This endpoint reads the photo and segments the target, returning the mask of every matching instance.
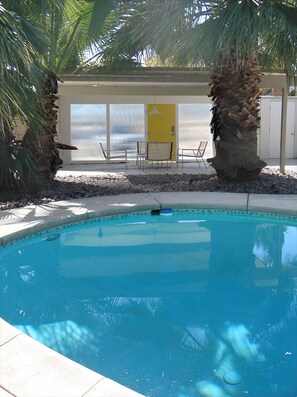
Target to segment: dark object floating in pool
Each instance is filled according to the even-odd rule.
[[[160,215],[160,210],[158,209],[153,209],[155,210],[151,210],[151,215]]]
[[[173,214],[173,210],[171,209],[153,209],[155,210],[151,210],[151,215],[171,215]]]
[[[44,239],[47,241],[53,241],[60,238],[60,234],[55,234],[51,235]]]
[[[231,371],[227,371],[224,375],[224,377],[223,377],[225,382],[231,385],[236,385],[240,383],[241,381],[241,379],[240,374],[235,371],[229,370]]]

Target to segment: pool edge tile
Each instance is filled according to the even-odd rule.
[[[257,194],[250,194],[249,197],[248,207],[248,211],[273,213],[274,214],[297,216],[297,195],[279,195]]]
[[[122,385],[108,378],[103,378],[86,393],[83,397],[145,397],[145,396]]]
[[[80,397],[83,395],[101,380],[105,377],[80,365],[45,346],[22,333],[0,347],[1,357],[0,365],[1,381],[1,386],[15,395],[19,397],[23,397],[27,396],[34,397]]]
[[[19,335],[23,333],[22,332],[1,318],[0,319],[0,347],[7,343],[14,338]]]
[[[237,210],[246,211],[247,207],[248,199],[248,194],[244,193],[227,193],[199,192],[175,192],[174,195],[169,193],[155,193],[153,194],[155,198],[160,204],[164,209],[164,206],[170,207],[178,209],[182,208],[187,209],[210,209],[233,210]]]
[[[6,390],[2,387],[0,385],[0,397],[14,397],[14,395],[10,393],[10,392]]]

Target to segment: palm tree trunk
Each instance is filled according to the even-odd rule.
[[[261,171],[266,165],[265,161],[260,160],[257,154],[257,130],[260,124],[259,109],[259,91],[258,84],[260,80],[260,69],[255,59],[250,59],[242,61],[240,66],[234,52],[234,61],[221,64],[213,73],[211,77],[211,93],[209,95],[214,103],[212,110],[211,130],[215,144],[216,154],[214,158],[208,159],[208,161],[216,170],[218,177],[237,180],[241,180],[252,179],[258,176]]]
[[[55,102],[58,98],[56,95],[58,90],[58,77],[52,73],[47,73],[44,75],[43,86],[43,93],[41,101],[41,118],[43,122],[43,126],[41,133],[34,130],[34,127],[30,126],[27,130],[23,139],[23,144],[31,153],[37,168],[37,174],[28,176],[28,184],[32,188],[37,188],[43,184],[52,180],[62,163],[55,141],[57,134],[56,126],[57,122],[57,106]]]

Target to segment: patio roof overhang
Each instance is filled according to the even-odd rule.
[[[209,85],[211,72],[205,69],[175,68],[137,68],[131,71],[113,73],[104,71],[97,75],[80,74],[76,75],[61,75],[60,77],[63,83],[59,85],[59,93],[62,95],[89,95],[104,94],[143,95],[144,91],[141,88],[145,89],[145,95],[208,95],[210,91]],[[284,73],[268,72],[263,72],[261,81],[259,85],[262,88],[284,88],[286,84],[286,76]]]

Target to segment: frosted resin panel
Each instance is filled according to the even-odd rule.
[[[100,140],[106,146],[106,104],[71,104],[71,144],[77,147],[78,151],[71,151],[71,161],[94,161],[103,160],[103,156],[99,144]]]
[[[209,141],[205,154],[205,158],[213,156],[212,141],[212,136],[210,132],[210,126],[211,114],[210,110],[212,105],[209,103],[200,103],[198,104],[178,104],[179,130],[179,148],[198,148],[199,142],[203,140]]]
[[[110,106],[110,146],[111,150],[128,149],[128,157],[135,157],[137,144],[137,141],[143,141],[145,136],[144,117],[144,104],[114,104]]]

